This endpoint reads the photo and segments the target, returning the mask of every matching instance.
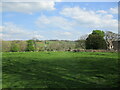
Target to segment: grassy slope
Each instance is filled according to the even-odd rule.
[[[3,88],[8,88],[12,87],[21,88],[66,88],[83,88],[87,87],[89,88],[98,87],[96,88],[103,87],[116,87],[117,85],[117,78],[118,80],[117,73],[118,73],[117,68],[117,62],[118,62],[117,58],[117,53],[110,53],[90,52],[81,52],[77,53],[69,52],[15,52],[13,53],[3,53]]]

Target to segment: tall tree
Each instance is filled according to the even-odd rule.
[[[28,40],[27,42],[27,46],[26,51],[35,51],[35,44],[34,40]]]
[[[93,30],[92,34],[91,35],[90,33],[86,40],[85,45],[86,43],[86,49],[106,49],[106,43],[104,39],[104,32],[99,30]]]

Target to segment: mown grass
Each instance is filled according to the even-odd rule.
[[[114,87],[118,87],[118,55],[117,53],[103,52],[105,53],[99,52],[76,52],[78,53],[70,52],[15,52],[9,53],[11,52],[4,52],[3,55],[2,65],[3,71],[3,88],[67,88],[103,88]]]

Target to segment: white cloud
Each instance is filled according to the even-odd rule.
[[[18,12],[31,14],[35,12],[39,12],[43,10],[54,10],[55,9],[54,5],[56,4],[52,1],[50,2],[32,2],[34,3],[28,2],[19,2],[7,3],[3,3],[3,12],[10,12],[8,11],[13,12]]]
[[[108,11],[102,10],[98,10],[97,13],[106,14],[107,12]]]
[[[32,14],[35,12],[39,12],[43,10],[55,10],[55,2],[60,2],[63,0],[3,0],[2,2],[4,3],[0,3],[0,13],[2,11],[7,12],[5,11],[12,12],[18,12]]]
[[[109,12],[113,14],[118,14],[118,7],[114,7],[116,8],[110,8],[110,11]]]
[[[116,32],[118,27],[118,23],[117,19],[113,19],[113,17],[110,13],[110,15],[106,14],[108,15],[99,14],[94,11],[88,11],[83,9],[79,7],[76,7],[72,8],[65,8],[59,13],[65,16],[73,19],[77,21],[80,26],[91,28],[98,29],[108,30],[112,30],[115,31],[116,29]]]
[[[0,26],[0,32],[2,32],[3,28],[3,26]]]
[[[67,32],[69,31],[64,31],[56,30],[58,31],[53,31],[54,34],[59,37],[65,37],[63,36],[68,37],[74,36],[73,35],[72,31]]]
[[[38,34],[37,35],[33,33],[33,31],[28,30],[24,29],[21,27],[10,22],[7,22],[6,24],[5,22],[3,28],[2,33],[0,33],[1,34],[3,39],[8,40],[13,40],[20,39],[18,40],[27,39],[33,39],[31,38],[35,37],[39,39],[43,38],[43,36]]]
[[[2,12],[2,2],[0,2],[0,12]]]
[[[80,31],[75,30],[67,31],[62,30],[59,30],[55,31],[51,31],[50,33],[52,37],[53,38],[49,38],[49,39],[53,39],[64,40],[77,40],[80,36],[81,35]]]
[[[61,40],[74,40],[78,39],[81,33],[80,32],[76,30],[72,30],[68,31],[63,29],[57,30],[52,29],[54,30],[48,30],[50,31],[42,29],[34,30],[29,30],[25,29],[22,27],[11,22],[7,22],[3,24],[4,25],[0,27],[1,30],[2,28],[2,32],[0,32],[0,36],[1,36],[3,40],[26,40],[30,39],[35,38],[42,40],[56,39]]]
[[[73,21],[71,21],[62,17],[58,16],[54,16],[48,17],[44,15],[41,16],[37,19],[36,23],[39,28],[51,30],[49,29],[57,29],[61,30],[59,29],[66,30],[70,30],[75,28],[73,27],[77,24]]]
[[[45,39],[53,39],[66,40],[64,39],[69,40],[74,40],[78,39],[81,34],[79,30],[77,28],[77,24],[74,20],[70,20],[66,18],[59,16],[47,16],[43,15],[39,17],[36,21],[37,22],[35,22],[38,28],[38,30],[40,30],[45,37],[48,37]]]
[[[42,39],[44,38],[44,36],[37,34],[36,36],[35,34],[33,38]]]
[[[64,0],[62,0],[2,0],[2,2],[46,2],[44,1],[51,2],[49,1],[60,2]]]
[[[2,38],[2,32],[3,28],[4,27],[0,26],[0,41]]]
[[[71,36],[73,34],[69,32],[64,32],[63,35],[66,35]]]

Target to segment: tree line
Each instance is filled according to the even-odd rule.
[[[79,40],[75,41],[78,42],[77,46],[79,47],[83,47],[85,49],[102,49],[109,50],[113,50],[114,48],[113,42],[116,41],[118,43],[118,47],[119,45],[118,41],[120,41],[120,34],[117,34],[110,31],[107,31],[105,32],[101,30],[93,30],[91,34],[87,35],[81,36]]]
[[[67,49],[98,49],[113,50],[114,46],[113,45],[113,41],[119,41],[120,37],[119,39],[119,34],[114,33],[110,31],[105,32],[101,30],[93,30],[91,34],[87,35],[85,35],[81,36],[79,40],[74,41],[62,40],[61,41],[57,40],[41,41],[37,39],[33,39],[25,41],[17,41],[19,40],[15,41],[16,40],[12,41],[2,41],[2,48],[3,50],[1,51],[10,52],[8,51],[12,52],[16,52],[31,51],[65,51]]]
[[[49,40],[39,41],[40,40],[30,39],[32,40],[22,41],[18,40],[10,41],[2,41],[2,48],[3,50],[1,51],[6,52],[20,52],[27,51],[25,52],[30,51],[65,51],[67,49],[74,49],[76,45],[74,41],[65,41],[61,40],[63,41],[59,40],[61,41],[57,40],[55,41],[51,40],[53,41]]]

